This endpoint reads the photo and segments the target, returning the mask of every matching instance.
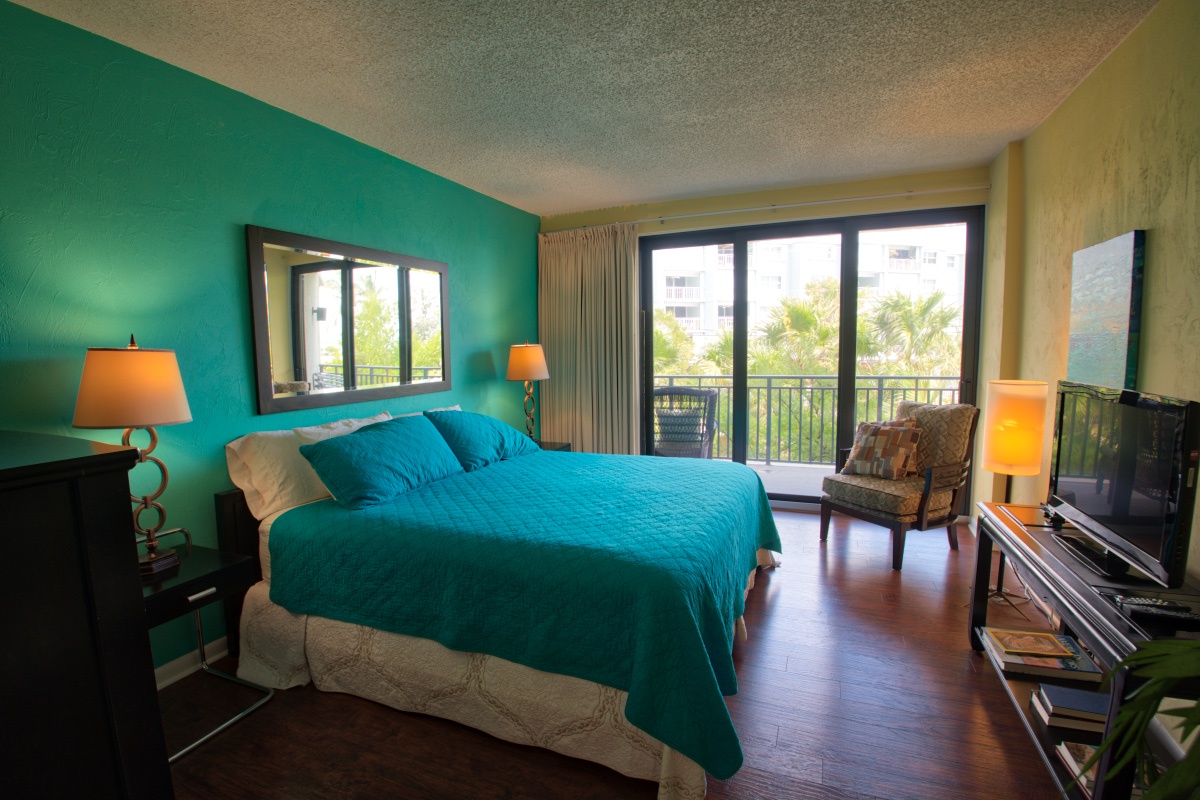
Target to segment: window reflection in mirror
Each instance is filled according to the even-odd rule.
[[[449,389],[444,323],[446,306],[446,269],[445,264],[251,226],[246,226],[254,307],[260,413],[311,407]]]

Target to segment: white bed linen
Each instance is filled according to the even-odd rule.
[[[319,690],[345,692],[399,709],[453,720],[511,742],[536,746],[606,765],[630,777],[659,782],[658,800],[700,800],[706,793],[706,776],[701,766],[628,723],[623,713],[628,693],[577,678],[543,672],[488,655],[452,651],[435,642],[317,617],[292,614],[269,600],[269,584],[263,580],[249,590],[241,616],[241,651],[237,676],[245,680],[280,689],[307,684],[311,680]]]

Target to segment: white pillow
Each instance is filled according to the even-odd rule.
[[[349,418],[335,421],[315,426],[293,428],[292,430],[304,444],[310,444],[350,433],[362,427],[391,418],[391,414],[386,410],[374,416],[366,418]]]
[[[302,444],[349,433],[368,424],[389,419],[391,415],[385,411],[372,417],[341,420],[319,426],[246,434],[225,446],[229,474],[235,485],[244,492],[249,510],[256,519],[262,520],[273,513],[332,496],[299,450]],[[300,433],[313,438],[305,440]]]

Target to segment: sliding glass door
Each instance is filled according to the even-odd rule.
[[[850,446],[857,421],[891,418],[896,404],[906,398],[936,403],[973,402],[983,209],[972,208],[695,232],[642,238],[641,248],[643,313],[645,453],[729,459],[754,467],[773,499],[804,501],[818,500],[822,478],[836,469],[838,449]],[[709,440],[685,446],[701,430]]]
[[[653,255],[650,314],[652,327],[649,357],[653,371],[652,386],[660,389],[658,396],[667,413],[674,411],[683,417],[688,403],[700,409],[697,413],[685,418],[665,434],[668,439],[678,431],[677,442],[658,447],[659,452],[687,453],[687,419],[693,418],[705,425],[708,412],[712,411],[713,425],[703,433],[708,439],[694,448],[699,455],[721,459],[732,459],[734,274],[732,243],[702,245],[657,248]]]
[[[958,402],[964,374],[963,366],[967,275],[966,264],[968,224],[963,223],[860,230],[858,234],[858,303],[855,423],[894,418],[895,405],[905,399],[937,404]]]
[[[769,493],[777,495],[818,495],[822,478],[831,472],[835,458],[841,306],[841,233],[749,240],[747,246],[747,461],[760,475]]]

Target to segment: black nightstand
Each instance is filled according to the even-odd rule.
[[[572,452],[572,444],[568,442],[537,441],[542,450],[547,451],[555,451]]]
[[[263,692],[265,696],[215,729],[168,758],[173,762],[255,710],[272,698],[275,691],[212,668],[207,662],[200,611],[202,607],[227,597],[242,597],[256,580],[254,560],[250,557],[197,546],[179,548],[180,562],[179,570],[161,580],[144,584],[143,597],[148,627],[153,627],[190,612],[194,615],[201,668],[207,673]]]

